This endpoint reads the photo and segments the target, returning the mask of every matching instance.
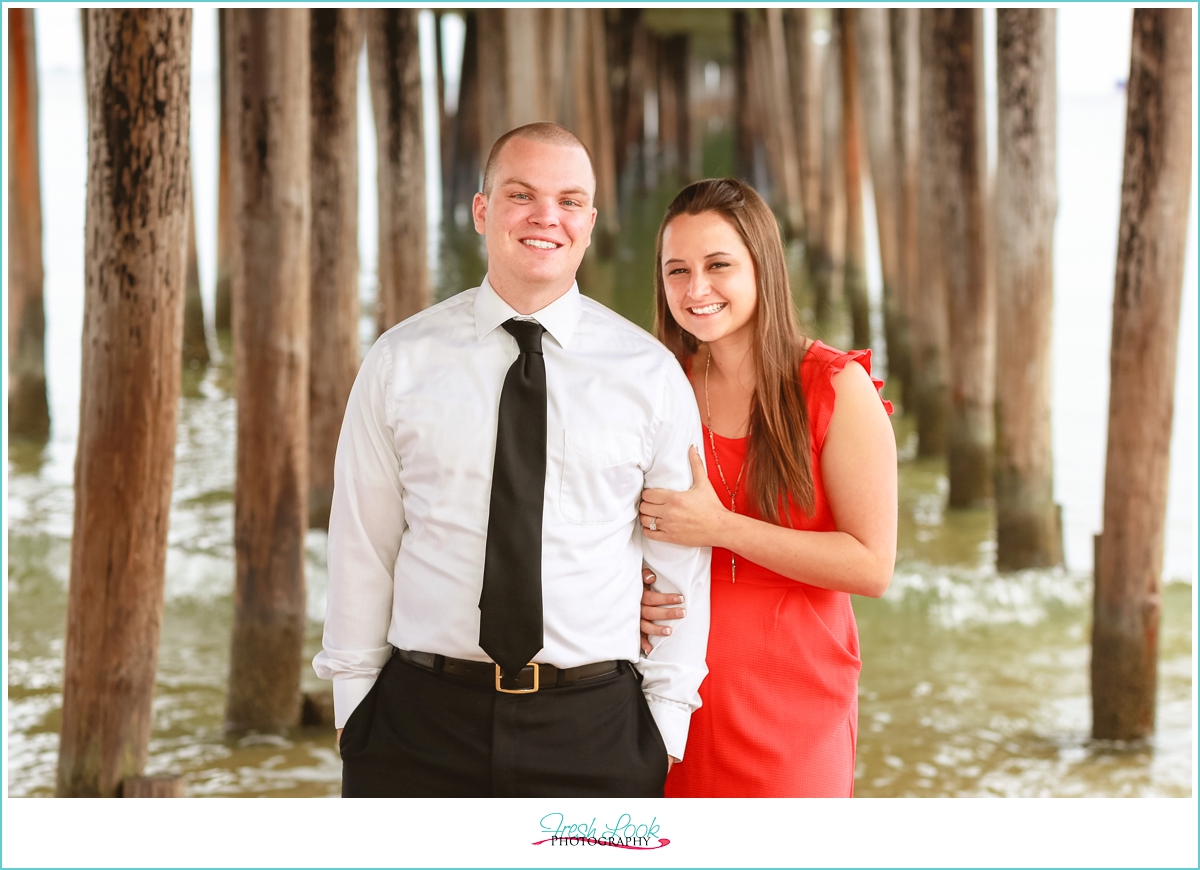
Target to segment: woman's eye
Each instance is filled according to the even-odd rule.
[[[687,273],[687,269],[682,267],[678,267],[669,271],[667,276],[670,276]]]
[[[709,264],[709,268],[718,268],[727,267],[730,265],[725,262],[716,262]]]

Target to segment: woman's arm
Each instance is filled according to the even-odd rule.
[[[694,546],[719,546],[784,576],[823,588],[875,597],[885,593],[894,569],[897,519],[897,466],[895,438],[876,390],[865,370],[855,362],[833,376],[836,403],[820,458],[823,485],[836,525],[837,531],[799,531],[732,513],[723,507],[706,478],[686,491],[647,490],[643,495],[642,512],[643,533],[652,539]],[[653,520],[657,530],[648,528]]]

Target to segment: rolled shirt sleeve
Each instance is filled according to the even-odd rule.
[[[705,661],[710,618],[709,599],[711,548],[688,547],[642,538],[644,559],[656,575],[656,590],[683,594],[688,616],[673,625],[671,635],[651,637],[652,652],[641,659],[637,666],[643,675],[642,689],[670,756],[683,760],[691,713],[701,705],[699,687],[707,673]],[[693,484],[688,447],[701,445],[702,431],[693,391],[681,369],[672,360],[665,371],[650,465],[645,474],[646,488],[689,489]]]
[[[387,639],[393,602],[395,566],[406,524],[399,464],[388,414],[388,393],[392,364],[385,335],[369,350],[358,373],[347,404],[336,453],[333,497],[328,536],[328,603],[322,650],[312,662],[318,677],[334,680],[335,727],[342,728],[351,713],[367,694],[392,651]]]

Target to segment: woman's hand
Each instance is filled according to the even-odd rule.
[[[650,540],[696,547],[709,546],[721,546],[730,512],[720,501],[710,482],[696,446],[689,447],[689,459],[693,474],[693,484],[690,489],[678,492],[664,489],[648,489],[643,491],[640,512],[644,536]]]
[[[644,589],[641,604],[641,640],[643,653],[649,654],[652,650],[648,635],[667,636],[673,632],[669,626],[660,625],[655,621],[682,619],[687,611],[681,607],[670,607],[683,603],[683,596],[675,593],[658,593],[651,588],[657,576],[643,563],[643,577]]]

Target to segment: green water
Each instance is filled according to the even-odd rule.
[[[1191,794],[1192,654],[1190,584],[1170,582],[1165,589],[1160,654],[1157,734],[1146,744],[1123,746],[1089,741],[1088,645],[1091,580],[1087,574],[1060,570],[996,574],[992,513],[947,511],[944,463],[914,458],[913,422],[898,414],[893,420],[901,448],[899,558],[893,585],[881,600],[855,599],[863,655],[856,788],[858,796],[1183,796]],[[228,738],[222,730],[232,600],[235,409],[229,345],[223,340],[221,359],[206,371],[186,371],[179,427],[163,627],[148,773],[181,773],[191,796],[332,796],[339,791],[340,767],[331,729],[298,729],[286,734]],[[52,795],[60,719],[62,662],[72,514],[73,445],[56,442],[41,450],[12,444],[9,461],[9,795]],[[650,278],[653,238],[666,198],[645,197],[637,213],[627,215],[612,259],[589,256],[579,276],[583,290],[648,328],[652,317]],[[307,540],[308,628],[301,674],[305,690],[324,688],[307,663],[319,648],[326,582],[324,532],[310,532]],[[445,237],[439,262],[439,297],[477,283],[484,265],[477,236],[453,232]],[[799,308],[806,320],[810,303],[798,276],[803,254],[792,247]],[[844,318],[816,335],[837,346],[846,344]],[[363,341],[371,338],[370,307],[364,306]],[[371,295],[372,276],[364,276],[365,298]]]

